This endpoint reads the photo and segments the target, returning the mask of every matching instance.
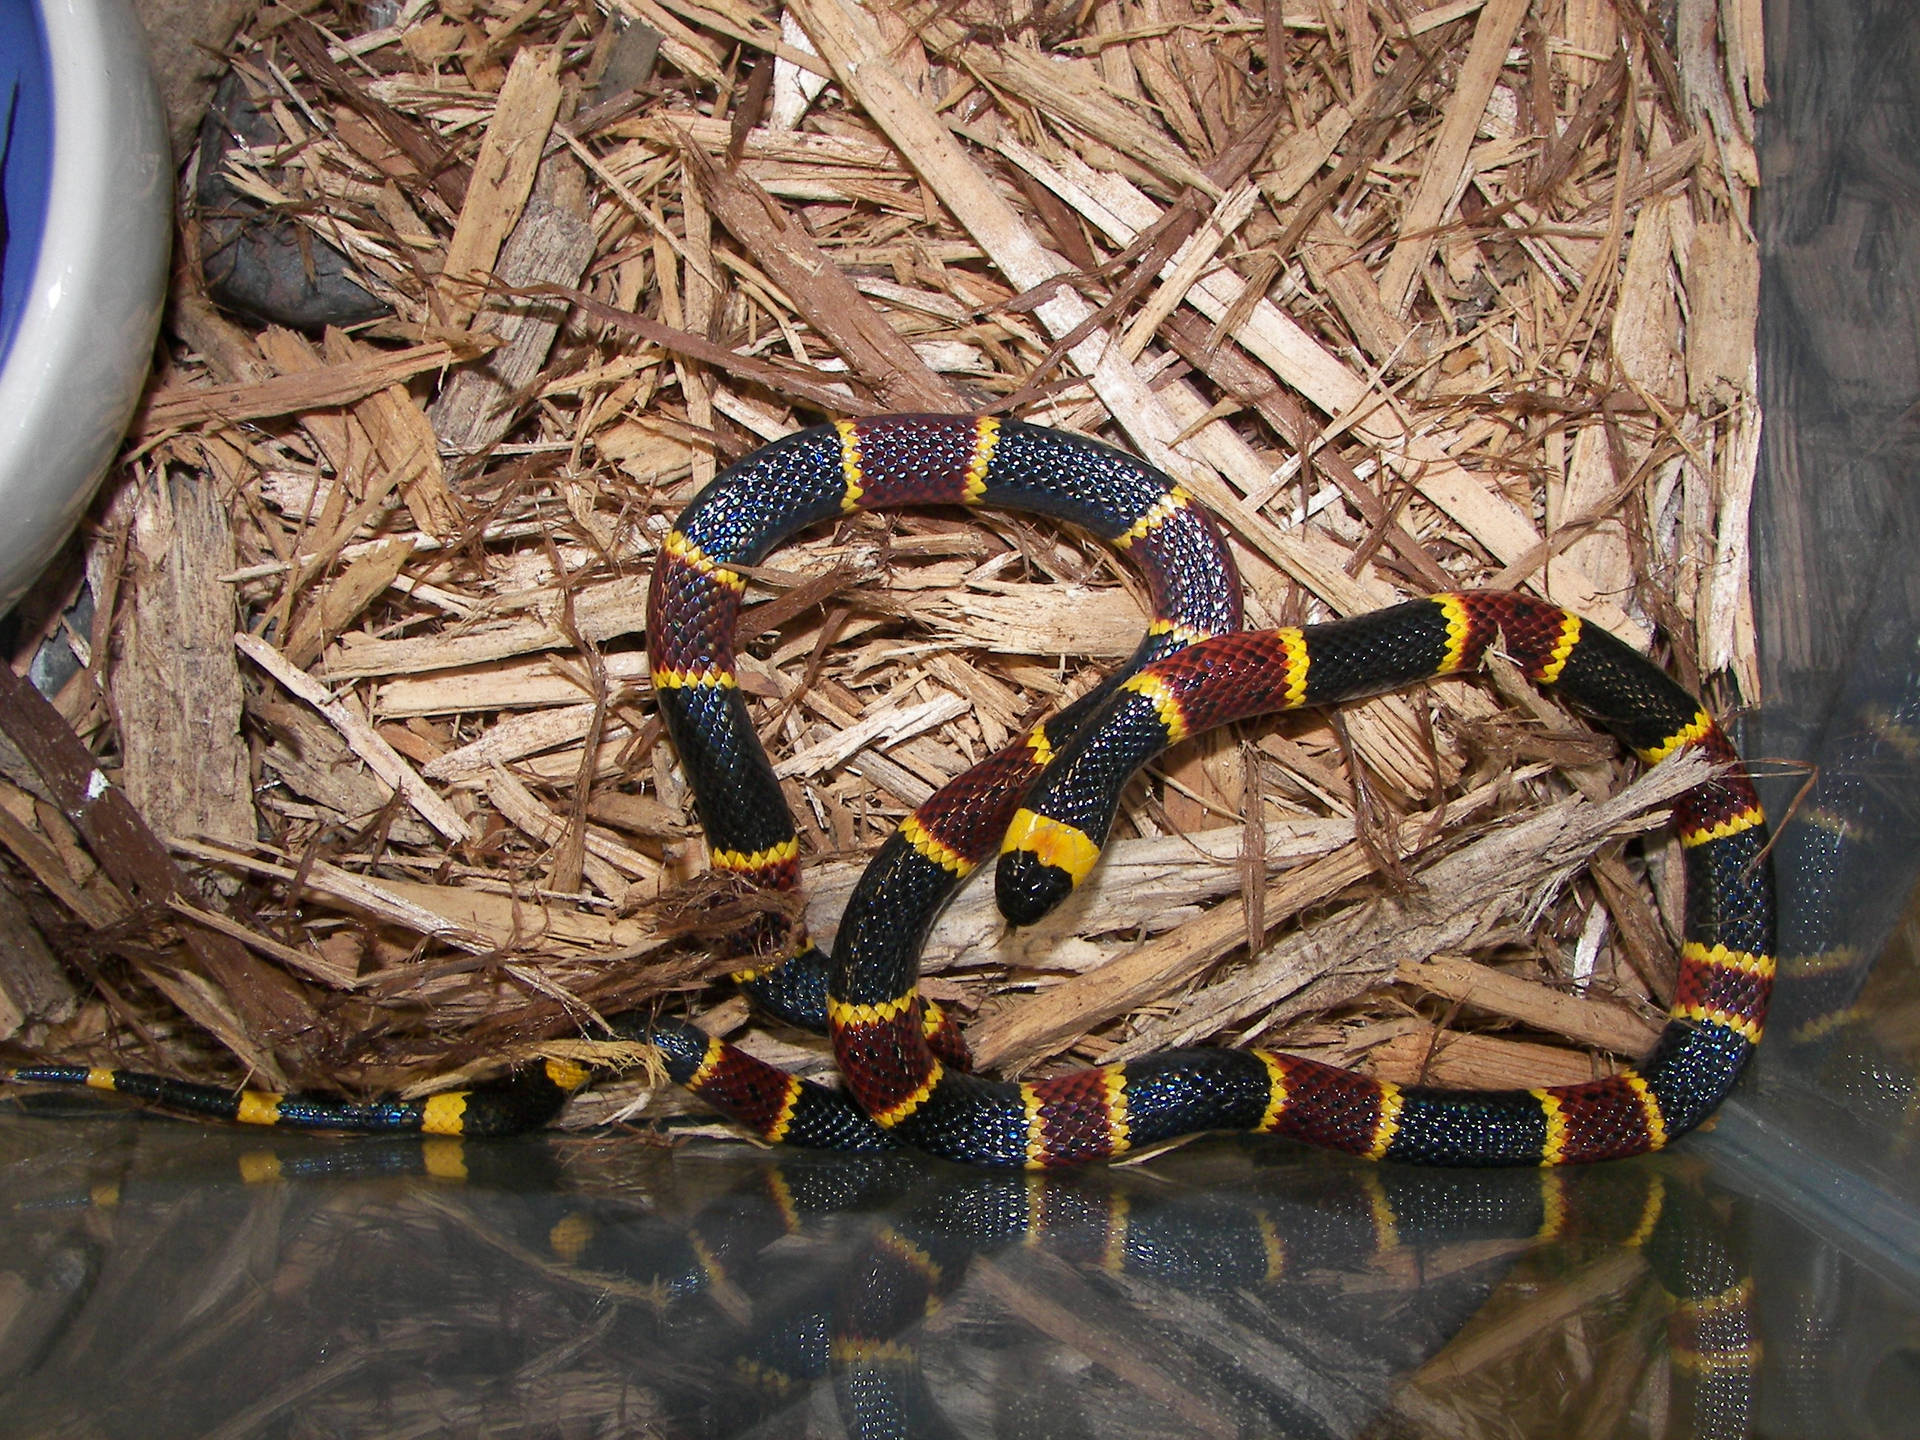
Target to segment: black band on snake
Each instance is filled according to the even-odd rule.
[[[788,890],[798,884],[798,837],[735,680],[733,635],[748,567],[804,526],[853,511],[945,502],[1029,511],[1083,526],[1135,558],[1147,576],[1155,617],[1135,657],[1077,704],[954,780],[903,821],[856,885],[830,964],[800,935],[767,928],[741,937],[739,956],[751,993],[786,1019],[830,1032],[846,1091],[800,1082],[685,1024],[622,1017],[615,1031],[655,1042],[672,1076],[767,1140],[875,1150],[903,1143],[967,1163],[1038,1168],[1086,1163],[1199,1130],[1261,1131],[1375,1159],[1456,1165],[1577,1163],[1658,1150],[1714,1111],[1760,1037],[1773,976],[1773,910],[1760,805],[1729,741],[1696,699],[1627,645],[1549,603],[1506,592],[1451,592],[1331,624],[1243,633],[1237,575],[1214,525],[1163,473],[1105,445],[1034,426],[969,417],[899,416],[813,428],[764,448],[725,472],[688,507],[663,541],[653,579],[648,635],[657,702],[693,787],[715,867],[760,888]],[[1475,668],[1495,646],[1533,680],[1609,728],[1647,764],[1695,748],[1715,762],[1715,774],[1674,801],[1673,818],[1685,855],[1687,918],[1670,1022],[1644,1065],[1584,1084],[1495,1093],[1402,1087],[1276,1051],[1197,1048],[1016,1085],[972,1076],[953,1026],[917,994],[918,957],[929,926],[956,885],[998,849],[1000,907],[1016,924],[1035,921],[1088,875],[1106,839],[1128,776],[1172,744],[1235,719],[1349,700]],[[550,1063],[498,1086],[515,1112],[496,1121],[490,1091],[464,1091],[409,1128],[505,1130],[584,1081],[585,1073]],[[126,1072],[35,1066],[14,1076],[130,1089]],[[294,1116],[223,1095],[234,1118],[320,1125],[314,1101]]]

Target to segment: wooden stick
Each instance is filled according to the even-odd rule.
[[[1439,135],[1420,168],[1420,180],[1399,225],[1400,239],[1386,262],[1379,284],[1380,297],[1389,310],[1404,317],[1419,273],[1431,255],[1437,240],[1435,231],[1458,195],[1466,159],[1515,35],[1531,0],[1488,0],[1480,14],[1466,62],[1456,80]]]
[[[104,870],[133,904],[163,906],[191,892],[169,855],[118,786],[108,781],[95,759],[49,703],[7,665],[0,665],[0,728],[30,762]],[[213,980],[232,1004],[231,1023],[185,996],[185,1002],[248,1067],[275,1084],[287,1083],[274,1052],[278,1048],[299,1056],[316,1020],[301,991],[283,973],[259,963],[227,935],[188,923],[181,932],[201,975]]]
[[[309,704],[330,722],[349,746],[381,779],[404,798],[426,822],[448,840],[462,843],[477,838],[469,823],[449,807],[384,739],[309,675],[293,666],[280,652],[264,641],[243,632],[235,634],[233,644],[291,693]]]

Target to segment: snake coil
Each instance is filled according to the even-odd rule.
[[[776,1015],[830,1034],[845,1091],[799,1081],[684,1023],[619,1016],[615,1032],[654,1042],[674,1078],[767,1140],[856,1151],[909,1145],[965,1163],[1043,1168],[1084,1163],[1199,1130],[1267,1132],[1370,1158],[1453,1165],[1578,1163],[1657,1150],[1709,1116],[1760,1038],[1773,977],[1773,912],[1761,806],[1729,740],[1694,698],[1631,647],[1554,605],[1509,592],[1447,592],[1332,624],[1243,632],[1238,575],[1214,523],[1161,471],[1095,441],[1016,422],[961,416],[892,416],[807,429],[755,452],[708,485],[664,536],[653,575],[648,635],[656,700],[694,792],[713,867],[761,890],[789,891],[799,884],[798,834],[737,685],[733,638],[746,581],[741,572],[801,528],[852,512],[945,502],[1029,512],[1083,526],[1135,560],[1147,580],[1154,616],[1135,656],[1079,702],[961,775],[907,816],[857,883],[830,960],[799,929],[751,928],[736,941],[742,983]],[[958,1031],[917,990],[918,959],[929,925],[960,881],[998,850],[1001,911],[1018,924],[1038,919],[1088,875],[1110,830],[1126,779],[1171,744],[1236,719],[1344,701],[1475,668],[1495,645],[1529,677],[1613,731],[1647,764],[1692,748],[1714,761],[1714,774],[1672,804],[1686,872],[1687,918],[1670,1021],[1643,1065],[1582,1084],[1490,1093],[1400,1086],[1269,1050],[1189,1049],[1019,1084],[973,1076]],[[402,1103],[236,1093],[113,1069],[33,1065],[9,1072],[15,1079],[89,1084],[243,1121],[315,1128],[493,1134],[540,1124],[589,1076],[581,1067],[551,1060],[490,1085]]]

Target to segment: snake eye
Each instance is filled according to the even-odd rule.
[[[1068,870],[1046,861],[1035,850],[1013,849],[1003,852],[999,860],[995,879],[997,904],[1004,917],[1014,926],[1028,926],[1040,921],[1073,892],[1075,880]]]

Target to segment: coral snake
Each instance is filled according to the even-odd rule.
[[[778,1015],[829,1034],[846,1090],[800,1081],[683,1022],[616,1016],[615,1033],[654,1042],[673,1078],[768,1141],[856,1150],[908,1145],[969,1164],[1044,1168],[1095,1161],[1198,1130],[1266,1132],[1365,1157],[1443,1165],[1571,1164],[1658,1150],[1713,1112],[1759,1039],[1774,975],[1772,902],[1761,806],[1729,740],[1693,696],[1622,641],[1547,602],[1504,591],[1449,592],[1329,624],[1242,631],[1238,575],[1213,521],[1164,473],[1118,450],[1065,432],[990,418],[902,415],[816,426],[759,449],[710,483],[664,536],[653,573],[648,631],[655,698],[694,792],[713,867],[763,891],[797,887],[799,838],[736,681],[733,638],[749,567],[801,528],[858,511],[947,503],[1030,512],[1082,526],[1134,559],[1147,579],[1154,617],[1134,657],[1081,700],[952,781],[905,819],[871,862],[852,894],[830,961],[797,929],[763,921],[740,935],[737,957],[750,994]],[[1090,872],[1129,776],[1172,744],[1231,720],[1345,701],[1476,668],[1495,646],[1524,673],[1612,731],[1647,764],[1695,748],[1715,762],[1714,774],[1673,802],[1686,879],[1686,922],[1669,1022],[1644,1064],[1586,1083],[1507,1092],[1404,1087],[1277,1051],[1200,1048],[1012,1084],[972,1075],[954,1025],[917,992],[918,958],[928,927],[961,880],[997,851],[1000,909],[1016,924],[1036,921]],[[307,1128],[495,1134],[540,1124],[589,1076],[584,1067],[550,1059],[494,1083],[414,1101],[353,1102],[222,1090],[122,1070],[28,1065],[7,1073],[17,1080],[87,1083],[226,1118]]]

